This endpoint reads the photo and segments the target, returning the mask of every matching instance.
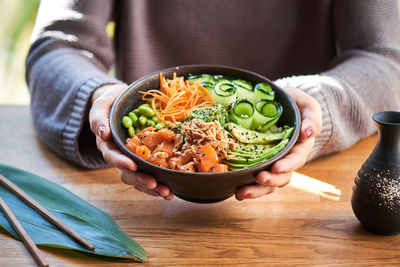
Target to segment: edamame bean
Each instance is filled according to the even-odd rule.
[[[161,122],[157,123],[154,127],[155,127],[155,129],[159,130],[165,127],[165,124]]]
[[[133,112],[129,112],[128,114],[129,118],[133,121],[131,122],[134,123],[138,120],[138,116],[134,113]]]
[[[135,135],[135,131],[134,126],[133,128],[132,126],[128,128],[128,135],[129,137],[133,137]]]
[[[136,109],[139,109],[140,111],[140,108],[145,107],[150,107],[150,105],[146,103],[142,104]]]
[[[160,122],[160,121],[157,116],[153,116],[151,119],[156,123]]]
[[[138,116],[140,116],[140,112],[141,113],[139,109],[135,109],[131,111]]]
[[[141,127],[141,124],[139,123],[139,119],[137,120],[133,123],[133,125],[135,128],[140,127]]]
[[[143,115],[149,118],[153,117],[155,114],[152,108],[145,106],[140,106],[139,109],[142,115]]]
[[[122,123],[125,128],[127,128],[131,127],[133,122],[132,121],[128,116],[124,116],[122,119]]]
[[[139,120],[139,124],[143,126],[146,125],[147,121],[148,120],[146,116],[142,115],[141,115],[138,120]]]
[[[140,132],[142,129],[138,127],[136,129],[135,127],[135,132],[136,134]]]
[[[156,124],[153,120],[149,119],[148,118],[146,125],[149,127],[157,125]]]

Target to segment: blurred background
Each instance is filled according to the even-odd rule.
[[[29,104],[29,92],[26,85],[25,78],[25,60],[30,44],[30,38],[40,1],[41,0],[0,0],[0,30],[0,104],[11,104],[15,105],[24,104]]]

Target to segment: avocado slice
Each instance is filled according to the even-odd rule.
[[[241,157],[240,153],[239,155],[235,155],[235,157],[231,158],[228,162],[234,163],[245,164],[257,164],[262,162],[274,156],[280,151],[288,144],[289,140],[289,138],[285,138],[287,139],[282,140],[279,144],[274,147],[267,150],[263,153],[258,155],[254,155],[251,157],[247,156],[243,157]]]
[[[266,150],[271,148],[275,146],[277,144],[274,144],[270,143],[272,144],[263,145],[259,145],[241,144],[235,148],[230,152],[228,153],[233,154],[235,154],[235,156],[246,157],[253,157],[254,155],[258,155],[263,154]]]
[[[247,145],[241,144],[238,148],[234,150],[236,156],[224,162],[229,166],[229,170],[234,170],[246,168],[254,166],[263,162],[268,159],[273,157],[286,147],[295,128],[291,127],[287,128],[283,131],[282,130],[283,136],[282,140],[274,146],[268,145],[269,147],[265,145],[259,146],[255,151],[256,145]],[[260,148],[266,148],[262,150]],[[248,147],[246,150],[246,145]],[[250,151],[253,149],[253,152]]]
[[[234,138],[238,140],[239,142],[247,144],[258,144],[262,145],[267,144],[281,140],[284,136],[285,135],[285,131],[283,131],[279,133],[272,133],[270,132],[262,133],[255,131],[246,129],[234,123],[227,123],[226,126],[228,130]]]
[[[263,151],[272,147],[276,144],[269,144],[264,145],[252,144],[239,144],[234,150],[240,151],[253,152]]]

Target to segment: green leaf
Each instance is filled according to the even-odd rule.
[[[87,249],[65,234],[5,188],[0,185],[0,195],[10,208],[32,239],[37,245],[77,250],[100,255],[119,258],[130,259],[141,262],[145,261],[147,257],[143,248],[124,232],[117,225],[107,213],[93,206],[66,189],[52,182],[31,173],[12,167],[0,164],[0,173],[41,204],[68,226],[83,237],[97,249],[93,252]],[[9,223],[4,215],[0,212],[0,226],[19,239],[18,235]]]

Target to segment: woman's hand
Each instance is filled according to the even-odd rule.
[[[157,183],[154,177],[143,173],[137,172],[137,164],[131,159],[123,154],[118,148],[112,140],[109,124],[110,111],[113,103],[120,93],[126,88],[126,84],[117,84],[113,85],[105,85],[96,89],[92,96],[89,118],[91,129],[96,136],[96,141],[98,149],[101,151],[106,162],[111,166],[117,168],[122,181],[129,185],[133,185],[138,190],[154,196],[160,196],[168,200],[173,199],[173,194],[168,187]]]
[[[292,175],[292,172],[302,167],[305,163],[309,154],[311,153],[314,143],[315,137],[320,133],[322,126],[322,113],[320,105],[315,99],[298,88],[292,87],[286,87],[285,89],[287,92],[294,100],[299,108],[302,120],[299,139],[297,143],[285,157],[275,162],[269,171],[262,171],[255,176],[256,184],[242,187],[237,190],[236,195],[237,200],[241,200],[260,197],[273,192],[276,187],[283,187],[289,183]]]

